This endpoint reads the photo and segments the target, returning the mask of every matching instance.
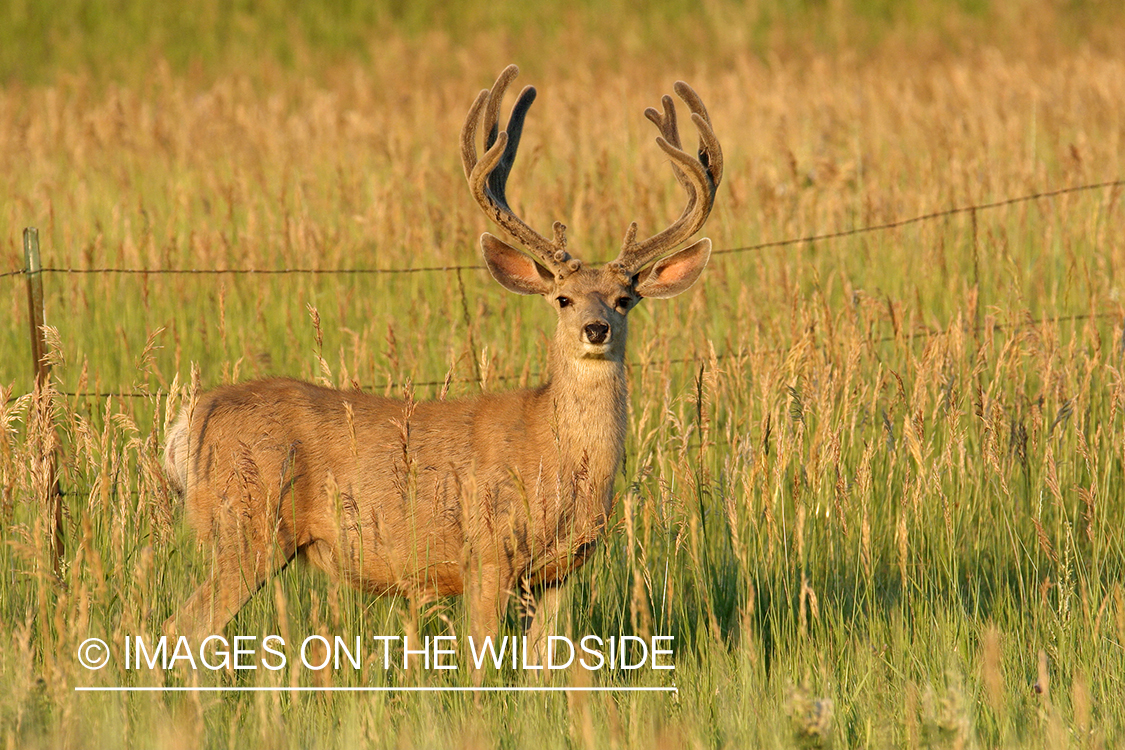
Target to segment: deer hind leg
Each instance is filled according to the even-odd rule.
[[[195,644],[212,634],[219,634],[260,586],[282,569],[297,553],[292,535],[278,523],[277,516],[261,512],[252,502],[229,503],[212,494],[214,512],[208,516],[209,530],[199,535],[211,548],[211,570],[206,579],[164,625],[164,632],[169,635],[185,635]]]

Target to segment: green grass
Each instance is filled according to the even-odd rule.
[[[381,45],[403,39],[471,48],[484,42],[541,51],[528,65],[566,63],[568,58],[550,52],[576,33],[585,39],[587,56],[612,65],[613,56],[645,54],[649,49],[686,67],[704,55],[725,61],[748,52],[765,60],[774,54],[802,55],[811,48],[836,52],[855,48],[865,53],[884,44],[904,41],[960,50],[981,43],[1026,51],[1027,32],[1040,33],[1039,45],[1089,43],[1111,50],[1116,41],[1112,24],[1120,21],[1120,9],[1107,0],[1065,3],[1026,2],[1000,3],[983,0],[839,0],[787,0],[756,4],[719,0],[703,3],[669,0],[653,3],[624,0],[479,3],[469,0],[366,3],[349,0],[240,2],[205,0],[186,6],[130,0],[58,0],[48,4],[22,0],[8,0],[0,10],[0,80],[10,84],[42,84],[74,76],[88,77],[103,83],[146,80],[156,65],[168,65],[177,74],[212,80],[233,69],[272,82],[291,75],[321,77],[345,60],[376,63]]]
[[[559,684],[677,686],[677,694],[81,694],[78,685],[183,685],[190,674],[82,668],[75,655],[85,638],[154,635],[207,569],[158,473],[159,442],[197,367],[202,386],[274,373],[399,393],[409,379],[420,396],[436,397],[448,372],[456,395],[536,383],[552,318],[541,301],[508,295],[479,270],[401,274],[174,275],[44,274],[57,392],[47,401],[32,399],[23,277],[0,277],[9,323],[0,334],[0,554],[0,731],[7,746],[896,747],[1117,747],[1125,741],[1125,594],[1122,253],[1121,188],[1098,188],[820,242],[716,255],[698,287],[677,300],[645,302],[632,316],[630,437],[611,530],[595,557],[572,579],[565,610],[572,635],[674,635],[676,670],[560,674]],[[471,98],[511,57],[541,91],[512,180],[512,196],[535,227],[564,219],[577,252],[598,261],[614,253],[630,219],[653,230],[677,215],[683,200],[640,113],[681,76],[705,97],[728,160],[709,234],[720,250],[821,233],[1122,176],[1125,62],[1112,44],[1123,20],[1108,5],[921,3],[665,6],[639,19],[630,3],[569,5],[579,24],[541,23],[560,9],[466,4],[362,6],[200,4],[191,13],[147,5],[61,7],[47,20],[38,6],[11,4],[0,42],[0,190],[0,272],[22,267],[21,228],[38,225],[48,268],[387,268],[477,264],[475,237],[488,226],[469,198],[456,156],[456,134]],[[461,630],[461,602],[378,599],[335,585],[299,562],[261,590],[227,629],[230,635],[437,635]],[[469,674],[387,673],[375,659],[358,670],[199,674],[202,685],[470,685]],[[40,460],[51,443],[40,413],[57,433],[65,507],[63,572],[54,578]],[[536,684],[510,668],[488,678],[491,684]],[[319,347],[309,306],[322,320]]]

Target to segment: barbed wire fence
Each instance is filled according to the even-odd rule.
[[[36,411],[40,424],[51,425],[49,399],[40,398],[48,389],[50,374],[50,354],[46,335],[43,279],[44,275],[235,275],[258,276],[283,275],[390,275],[432,273],[455,273],[464,296],[462,272],[481,270],[483,265],[450,265],[379,269],[347,268],[323,269],[314,268],[244,269],[88,268],[42,267],[37,230],[30,228],[24,230],[25,268],[0,273],[0,279],[26,277],[28,297],[30,344],[35,370],[34,388],[29,408]],[[721,248],[712,253],[717,256],[738,254],[819,242],[829,242],[854,236],[888,231],[963,214],[971,215],[973,228],[974,282],[979,287],[979,268],[977,260],[977,216],[978,212],[1088,191],[1111,189],[1118,193],[1125,184],[1125,178],[1067,187],[966,206],[960,206],[894,221],[830,232],[763,242],[741,247]],[[52,533],[51,554],[55,576],[60,577],[65,549],[65,492],[59,480],[59,459],[60,441],[56,438],[43,444],[44,480],[40,491]],[[65,397],[110,398],[160,398],[160,391],[137,390],[113,392],[85,391],[60,393]],[[1046,317],[1038,321],[1027,320],[1008,326],[993,324],[1000,328],[1115,317],[1120,313],[1092,312],[1082,314]],[[700,363],[705,357],[694,356],[638,362],[635,366],[648,367],[679,363]],[[479,368],[475,378],[453,380],[450,372],[443,381],[414,382],[413,386],[448,386],[452,383],[482,382]],[[933,330],[911,331],[908,335],[897,329],[895,335],[881,337],[880,342],[894,340],[903,335],[924,339],[940,332]],[[762,352],[734,351],[708,355],[707,360],[743,357]],[[983,332],[978,305],[977,316],[972,325],[974,335]],[[385,390],[396,385],[389,382],[369,390]],[[506,381],[517,376],[501,376],[495,380]],[[20,398],[24,396],[9,396],[9,402]]]
[[[230,268],[210,269],[188,268],[135,268],[119,267],[73,268],[40,265],[36,240],[34,261],[29,252],[24,268],[0,273],[0,278],[27,277],[29,292],[29,307],[32,311],[31,347],[36,364],[36,378],[41,377],[40,362],[46,351],[41,331],[36,331],[35,319],[42,321],[42,291],[32,291],[43,275],[127,275],[266,276],[295,275],[324,276],[401,275],[435,273],[456,273],[484,270],[484,264],[438,265],[403,268]],[[744,246],[715,249],[712,254],[716,256],[741,254],[813,243],[829,242],[861,235],[886,232],[960,215],[970,214],[975,226],[977,213],[1067,195],[1105,189],[1119,190],[1125,186],[1125,177],[1043,191],[987,202],[950,208],[892,221],[835,231],[761,242]],[[100,398],[150,398],[153,394],[147,391],[82,391],[78,392],[59,392],[62,396]],[[1115,312],[1053,316],[1021,322],[1019,326],[1117,317]],[[702,356],[636,362],[634,366],[646,367],[699,362]],[[479,382],[479,378],[460,378],[452,380],[413,381],[414,387],[438,387],[455,383]],[[747,356],[753,352],[733,351],[715,355],[719,360]],[[379,391],[403,384],[390,382],[370,386],[368,390]],[[938,333],[934,331],[913,331],[909,335],[916,338],[927,338]],[[493,378],[503,382],[520,376],[499,375]],[[877,344],[895,340],[897,334],[878,339]],[[978,331],[982,325],[979,320],[973,323]]]

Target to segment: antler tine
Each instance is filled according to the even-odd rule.
[[[645,117],[655,124],[663,137],[672,145],[679,149],[681,145],[676,113],[674,103],[670,96],[664,95],[661,101],[663,109],[663,113],[658,112],[655,108],[649,107],[644,111]],[[691,189],[690,184],[682,171],[673,163],[673,171],[679,183],[686,189]]]
[[[512,110],[505,131],[499,131],[499,110],[505,91],[518,74],[516,65],[510,65],[500,73],[492,88],[481,92],[470,109],[461,134],[461,154],[463,166],[472,194],[486,214],[556,275],[561,276],[577,269],[579,262],[566,252],[565,226],[558,222],[554,223],[554,240],[548,240],[530,227],[511,210],[506,197],[506,183],[516,156],[526,115],[536,96],[536,90],[529,85],[522,90]],[[483,122],[485,154],[478,161],[476,147],[476,132]]]
[[[674,91],[687,105],[700,138],[697,158],[689,155],[682,149],[673,100],[667,95],[662,98],[663,114],[652,108],[647,108],[644,115],[657,126],[660,133],[655,142],[670,158],[675,177],[688,194],[688,201],[680,217],[666,229],[640,242],[636,241],[637,224],[633,222],[627,231],[623,248],[614,265],[628,273],[634,273],[687,240],[704,225],[713,206],[715,194],[722,177],[723,160],[721,147],[711,125],[709,116],[700,98],[688,84],[681,81],[675,84]]]
[[[709,173],[716,188],[721,181],[723,170],[723,157],[720,145],[714,133],[709,115],[700,97],[688,84],[682,81],[674,83],[674,90],[687,105],[692,113],[693,123],[698,116],[706,123],[706,129],[697,125],[700,135],[698,151],[699,159]]]
[[[470,109],[461,131],[461,158],[466,179],[470,179],[473,169],[478,162],[476,146],[476,134],[482,109],[489,99],[490,90],[484,89],[478,95]]]

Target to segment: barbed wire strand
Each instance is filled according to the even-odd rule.
[[[950,208],[895,221],[855,228],[780,240],[772,240],[746,246],[713,250],[714,255],[734,254],[844,238],[864,234],[886,231],[961,214],[1000,208],[1080,192],[1125,186],[1125,178],[1067,187],[984,203]],[[194,275],[387,275],[483,270],[485,266],[480,264],[446,265],[407,268],[364,269],[360,268],[342,269],[287,268],[279,269],[145,269],[112,267],[81,269],[54,267],[43,267],[40,272],[59,274]],[[25,275],[26,269],[0,273],[0,278]]]
[[[1085,313],[1062,316],[1046,316],[1010,324],[995,322],[991,324],[992,330],[1022,329],[1031,326],[1065,322],[1072,323],[1089,320],[1120,319],[1121,314],[1105,312],[1101,313]],[[70,398],[151,398],[161,394],[157,391],[58,391],[59,395]],[[885,335],[868,343],[875,344],[885,344],[899,339],[910,340],[925,340],[947,333],[949,329],[926,328],[921,330]],[[649,360],[626,364],[631,367],[648,368],[674,364],[693,364],[704,361],[710,361],[710,356],[683,357]],[[715,355],[715,360],[761,356],[767,354],[777,355],[787,353],[788,349],[784,347],[776,347],[766,350],[749,351],[745,350],[724,352]],[[361,393],[377,393],[405,386],[408,381],[388,381],[375,386],[361,387]],[[443,387],[447,382],[443,379],[427,381],[410,381],[413,388]],[[475,378],[455,378],[450,380],[449,384],[478,384],[482,381]],[[492,380],[504,382],[521,379],[520,375],[497,375]],[[19,396],[9,396],[9,403],[29,394]],[[528,379],[533,380],[538,379],[539,373],[531,373]],[[984,325],[974,328],[978,331],[984,329]]]
[[[86,274],[157,275],[395,275],[440,272],[455,272],[465,270],[485,270],[485,265],[447,265],[410,268],[367,269],[356,268],[344,269],[285,268],[281,269],[155,269],[109,268],[76,269],[53,267],[43,267],[41,273],[71,274],[75,275]]]
[[[739,253],[843,238],[856,235],[891,230],[919,223],[961,214],[998,208],[1074,193],[1104,188],[1113,188],[1125,186],[1125,179],[1120,179],[1068,187],[985,203],[951,208],[904,219],[873,225],[798,238],[770,241],[743,247],[720,249],[713,252],[714,255]]]

